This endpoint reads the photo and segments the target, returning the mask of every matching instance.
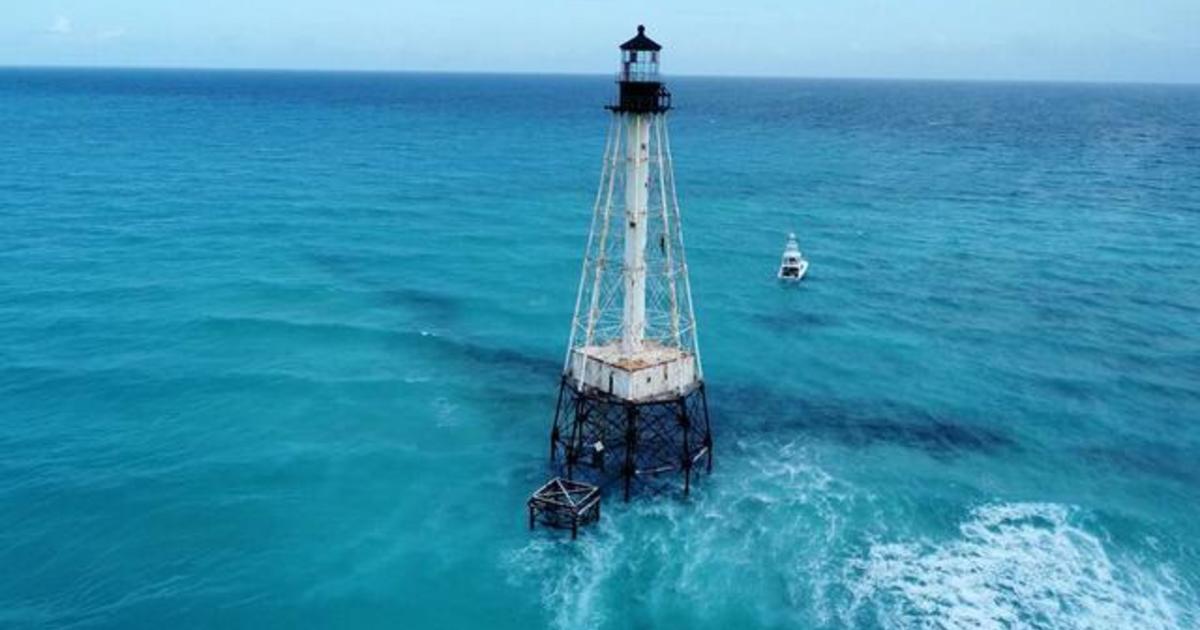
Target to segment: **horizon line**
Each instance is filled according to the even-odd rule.
[[[7,70],[164,71],[231,72],[271,73],[415,75],[510,76],[590,77],[614,77],[616,73],[600,72],[516,70],[453,70],[328,68],[237,66],[109,65],[31,64],[0,64],[0,71]],[[747,74],[737,75],[690,73],[664,73],[665,78],[677,77],[681,78],[771,80],[828,81],[924,82],[939,83],[1001,83],[1153,86],[1200,87],[1200,81],[1181,80],[1177,81],[1108,79],[999,78],[967,77],[911,77],[804,75]]]

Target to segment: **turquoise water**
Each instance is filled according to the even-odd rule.
[[[688,500],[607,501],[604,520],[573,544],[550,532],[525,530],[524,497],[546,477],[547,437],[606,127],[606,78],[10,70],[0,72],[0,568],[0,626],[8,628],[355,628],[536,627],[1193,628],[1200,623],[1200,164],[1200,87],[678,79],[672,137],[716,440],[716,468]],[[813,265],[801,287],[779,287],[773,265],[791,229]]]

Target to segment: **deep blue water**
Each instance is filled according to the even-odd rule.
[[[1197,628],[1200,617],[1200,87],[703,79],[673,80],[672,137],[716,442],[716,469],[688,500],[607,501],[604,521],[573,544],[553,533],[525,531],[524,497],[546,477],[547,436],[603,144],[610,82],[599,77],[1,70],[0,99],[0,626],[7,628],[529,628],[534,627]],[[813,265],[803,286],[783,289],[773,278],[778,254],[792,229]]]

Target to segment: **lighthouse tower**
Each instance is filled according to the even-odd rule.
[[[616,101],[606,108],[612,113],[551,436],[551,460],[562,467],[564,477],[602,484],[621,482],[626,501],[634,491],[689,491],[693,471],[700,465],[712,471],[712,441],[666,121],[672,98],[658,75],[661,47],[639,26],[635,37],[620,45],[621,60]]]

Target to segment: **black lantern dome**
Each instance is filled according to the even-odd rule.
[[[662,46],[647,36],[643,25],[638,25],[636,36],[620,45],[621,55],[621,69],[618,77],[619,91],[619,104],[608,107],[614,111],[634,113],[661,113],[670,109],[670,94],[662,83],[659,77],[659,59]]]
[[[645,26],[640,24],[637,28],[637,35],[619,46],[622,51],[660,51],[663,47],[645,35]]]

